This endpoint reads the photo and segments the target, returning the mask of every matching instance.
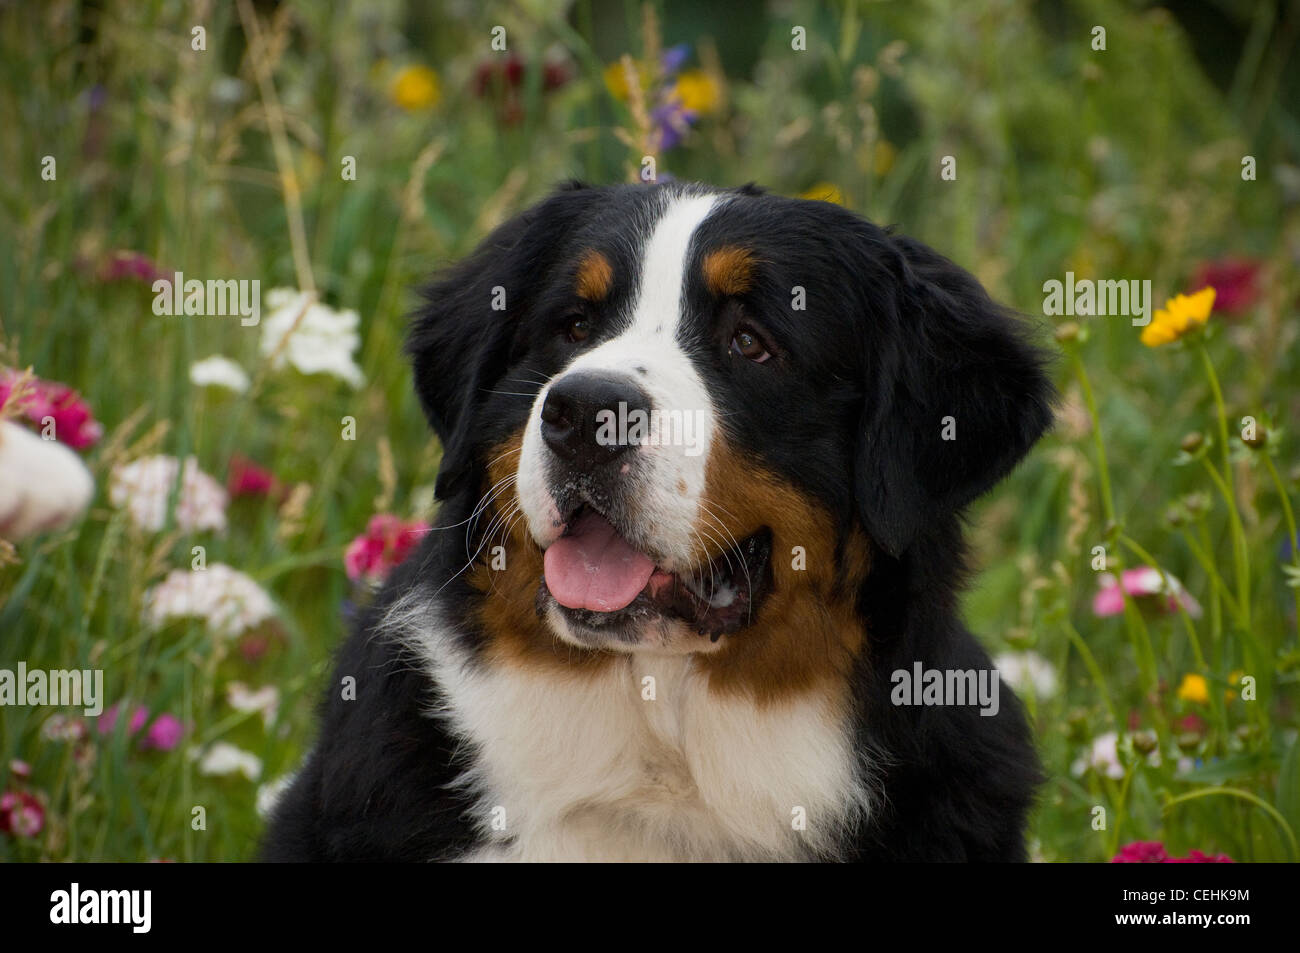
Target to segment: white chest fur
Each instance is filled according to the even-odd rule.
[[[436,714],[474,751],[473,766],[461,780],[477,794],[480,828],[494,845],[468,859],[542,861],[800,860],[831,850],[845,829],[862,820],[868,807],[867,786],[845,722],[829,699],[816,696],[766,706],[712,692],[689,656],[627,656],[595,675],[530,671],[512,667],[468,667],[450,642],[437,636],[436,627],[421,625],[417,641],[445,695],[446,707]]]

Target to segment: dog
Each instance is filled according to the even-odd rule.
[[[836,204],[780,197],[751,185],[730,190],[683,183],[590,187],[572,182],[505,224],[431,286],[408,334],[416,391],[444,451],[436,484],[440,523],[386,584],[339,655],[314,750],[273,812],[262,848],[267,861],[1023,861],[1026,824],[1041,773],[1023,709],[1009,690],[991,707],[900,684],[915,672],[988,676],[992,662],[958,617],[958,594],[967,575],[962,510],[1007,474],[1051,424],[1054,395],[1043,354],[1023,320],[993,302],[976,279],[922,243],[872,224]]]

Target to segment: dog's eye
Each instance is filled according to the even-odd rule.
[[[760,336],[750,328],[742,326],[735,333],[731,342],[731,352],[756,363],[763,363],[771,358],[771,354]]]
[[[566,335],[569,341],[573,343],[581,342],[588,338],[591,332],[591,322],[584,314],[576,313],[569,317],[566,326]]]

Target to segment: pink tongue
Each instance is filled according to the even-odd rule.
[[[587,510],[573,526],[570,534],[555,541],[544,553],[544,573],[547,586],[554,598],[564,607],[606,612],[619,610],[629,605],[646,586],[655,570],[653,562],[626,542],[605,518],[593,510]]]

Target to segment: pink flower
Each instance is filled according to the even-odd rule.
[[[347,548],[344,559],[347,576],[354,581],[362,579],[371,584],[378,584],[398,565],[403,562],[429,530],[429,524],[421,521],[406,522],[391,514],[379,514],[370,519],[365,534],[354,539]]]
[[[111,705],[98,718],[98,730],[101,735],[111,734],[115,730],[120,704]],[[137,706],[133,711],[128,728],[128,736],[134,736],[143,728],[149,717],[149,710],[143,706]]]
[[[1240,313],[1254,304],[1261,294],[1258,284],[1261,266],[1257,260],[1229,257],[1210,262],[1202,263],[1197,270],[1192,282],[1192,287],[1212,286],[1216,289],[1215,309],[1229,313]]]
[[[6,792],[0,799],[0,831],[15,837],[33,837],[43,829],[45,812],[44,808],[36,797],[26,792]]]
[[[1124,845],[1116,856],[1112,858],[1111,863],[1163,863],[1169,858],[1163,844],[1159,842],[1142,842],[1138,841]]]
[[[236,454],[231,457],[227,479],[227,491],[231,498],[246,496],[268,496],[278,489],[278,482],[272,473],[241,454]]]
[[[30,777],[31,771],[30,765],[25,761],[18,759],[14,759],[9,762],[10,771],[15,777],[24,778]]]
[[[1147,566],[1126,570],[1122,574],[1123,590],[1143,608],[1154,608],[1160,611],[1175,612],[1180,604],[1192,618],[1200,618],[1201,606],[1182,586],[1177,579],[1167,573],[1162,576],[1159,570]],[[1099,580],[1099,589],[1093,600],[1093,613],[1100,618],[1122,614],[1124,606],[1124,599],[1119,582],[1112,573],[1102,573]]]
[[[44,428],[47,417],[53,421],[53,437],[76,450],[84,450],[99,440],[103,432],[102,424],[95,421],[88,406],[75,391],[60,383],[33,378],[31,388],[15,399],[26,417],[39,428]],[[0,372],[0,407],[9,399],[18,376],[14,371]]]
[[[125,250],[120,250],[112,253],[100,268],[98,276],[101,281],[135,280],[151,286],[155,281],[161,279],[171,281],[173,276],[160,270],[156,264],[143,253]]]
[[[1209,856],[1198,850],[1192,850],[1187,858],[1174,858],[1169,856],[1163,844],[1159,842],[1132,842],[1122,847],[1110,863],[1232,863],[1233,861],[1224,854]]]
[[[173,749],[184,735],[184,725],[179,719],[168,713],[163,713],[158,716],[150,726],[140,746],[144,748],[165,751],[169,751]]]

